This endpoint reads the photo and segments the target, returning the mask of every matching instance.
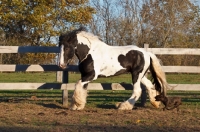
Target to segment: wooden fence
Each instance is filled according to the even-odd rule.
[[[68,83],[68,71],[78,71],[78,67],[74,65],[69,66],[66,70],[64,70],[60,69],[57,65],[16,65],[14,64],[10,65],[4,64],[0,64],[0,71],[6,72],[27,71],[37,72],[40,71],[40,72],[45,71],[54,71],[58,73],[57,74],[57,79],[58,83],[4,83],[0,83],[0,90],[23,90],[44,89],[59,89],[63,90],[63,104],[67,105],[67,98],[68,94],[67,90],[73,90],[74,88],[75,83]],[[5,53],[59,53],[60,48],[56,47],[45,47],[17,46],[0,46],[0,54]],[[159,55],[185,55],[183,54],[190,55],[200,55],[200,49],[182,48],[148,48],[148,44],[144,45],[145,50],[153,53]],[[131,84],[121,84],[115,83],[111,84],[99,83],[90,83],[88,86],[88,90],[112,90],[119,90],[132,89],[132,88]],[[163,66],[163,68],[164,72],[175,73],[200,73],[200,66]],[[169,85],[176,86],[173,90],[196,90],[196,91],[200,90],[200,83],[198,84],[171,84]],[[62,71],[61,72],[57,72],[58,71]]]

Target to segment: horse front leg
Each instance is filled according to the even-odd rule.
[[[87,93],[87,87],[86,89],[88,82],[82,82],[82,80],[79,80],[75,85],[75,89],[73,93],[71,105],[71,110],[80,110],[84,109],[86,103]],[[84,87],[85,85],[85,89]]]

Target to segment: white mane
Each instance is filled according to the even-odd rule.
[[[97,43],[97,41],[102,42],[99,38],[99,37],[91,33],[83,31],[81,31],[81,32],[77,34],[77,38],[79,43],[83,42],[81,43],[85,44],[90,45],[96,41]]]

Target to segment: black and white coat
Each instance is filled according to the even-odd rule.
[[[59,65],[61,68],[65,69],[75,53],[79,60],[79,68],[81,75],[81,79],[76,83],[74,93],[72,99],[72,104],[71,109],[76,110],[82,110],[85,106],[87,94],[87,84],[93,80],[97,79],[99,76],[103,76],[108,77],[130,72],[132,76],[133,90],[131,97],[127,101],[123,102],[118,105],[118,109],[127,110],[132,109],[135,103],[141,95],[141,90],[140,83],[142,82],[146,87],[148,91],[151,103],[156,107],[159,107],[159,102],[155,101],[155,97],[158,93],[162,92],[166,93],[167,84],[166,80],[165,75],[157,58],[154,54],[144,51],[144,50],[132,45],[128,46],[110,46],[101,41],[98,37],[88,32],[86,32],[84,28],[80,28],[66,34],[60,36],[59,41],[60,50]],[[144,76],[148,69],[150,70],[154,79],[155,87],[151,81]]]

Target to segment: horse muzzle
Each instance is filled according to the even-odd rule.
[[[58,66],[62,69],[66,69],[67,67],[67,65],[65,64],[59,64]]]

